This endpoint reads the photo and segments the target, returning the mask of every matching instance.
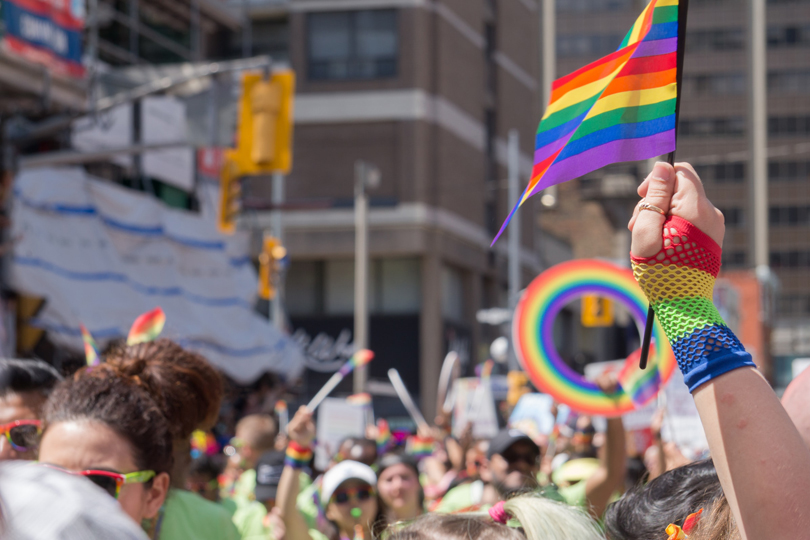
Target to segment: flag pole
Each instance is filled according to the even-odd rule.
[[[678,42],[676,82],[677,86],[677,97],[675,115],[675,121],[676,143],[679,123],[680,107],[682,92],[683,69],[685,53],[685,41],[689,0],[679,0],[678,27]],[[654,323],[655,314],[651,303],[648,308],[639,364],[640,369],[644,370],[647,366],[651,339]],[[674,150],[667,155],[667,162],[674,167],[675,159],[675,152]]]

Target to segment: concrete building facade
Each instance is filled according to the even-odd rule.
[[[507,140],[510,129],[519,131],[523,183],[529,180],[535,130],[540,112],[538,6],[534,0],[441,0],[292,0],[282,11],[254,8],[254,29],[280,17],[288,22],[289,50],[285,53],[298,77],[295,116],[295,165],[286,182],[286,197],[289,202],[317,199],[330,201],[328,209],[289,212],[284,215],[285,238],[292,260],[287,276],[285,301],[293,330],[308,336],[335,339],[352,328],[354,231],[353,213],[354,163],[361,159],[379,166],[383,175],[380,188],[370,193],[371,313],[370,346],[379,353],[371,368],[371,378],[383,378],[388,368],[396,366],[429,415],[435,410],[436,386],[442,359],[451,348],[457,350],[468,364],[485,359],[488,345],[503,329],[479,326],[474,317],[478,309],[506,305],[506,236],[491,250],[490,243],[507,214]],[[541,241],[535,230],[534,200],[521,208],[523,286],[543,268]],[[250,192],[269,196],[269,186],[254,185]]]

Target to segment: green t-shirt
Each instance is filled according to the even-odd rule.
[[[239,507],[244,506],[255,500],[256,474],[255,468],[244,471],[235,482],[234,487],[234,492],[231,498],[236,502]]]
[[[454,513],[463,511],[476,510],[484,510],[490,507],[486,505],[479,506],[483,496],[484,484],[480,480],[475,482],[463,484],[452,489],[445,495],[434,511],[437,513]],[[560,502],[567,502],[554,485],[548,485],[537,489],[537,494],[548,499]]]
[[[163,515],[160,526],[159,540],[239,540],[239,533],[231,520],[231,516],[227,509],[220,505],[207,500],[198,495],[185,490],[171,489],[162,509]]]
[[[233,522],[241,535],[243,540],[263,540],[272,539],[272,529],[264,526],[264,520],[267,513],[265,505],[261,502],[255,500],[239,505],[233,515]],[[306,474],[301,472],[299,476],[299,486],[300,490],[307,490],[312,483],[311,478]],[[314,526],[314,518],[312,526],[307,520],[307,527]]]

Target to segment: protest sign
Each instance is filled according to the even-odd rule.
[[[321,403],[318,410],[317,429],[317,444],[315,450],[315,468],[325,470],[328,466],[330,459],[337,451],[341,442],[348,437],[364,437],[365,433],[367,412],[365,407],[350,403],[343,399],[333,398],[326,398]]]
[[[454,391],[456,400],[453,412],[453,434],[457,437],[461,435],[468,423],[472,423],[472,433],[474,438],[492,438],[498,433],[498,423],[492,391],[489,381],[483,382],[478,378],[462,378],[455,381]]]

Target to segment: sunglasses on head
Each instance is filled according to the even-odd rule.
[[[42,464],[43,466],[62,471],[75,476],[83,476],[99,487],[103,489],[112,496],[117,499],[119,495],[121,488],[124,484],[144,483],[148,482],[156,476],[155,471],[139,471],[128,473],[119,473],[111,471],[93,469],[80,471],[69,471],[57,466]]]
[[[367,486],[365,487],[338,490],[334,494],[331,500],[337,504],[346,504],[354,497],[357,501],[362,502],[369,500],[375,495],[373,488]]]
[[[0,426],[0,435],[4,434],[14,450],[20,452],[24,452],[36,449],[38,446],[42,431],[41,426],[41,421],[37,420],[18,420]]]

